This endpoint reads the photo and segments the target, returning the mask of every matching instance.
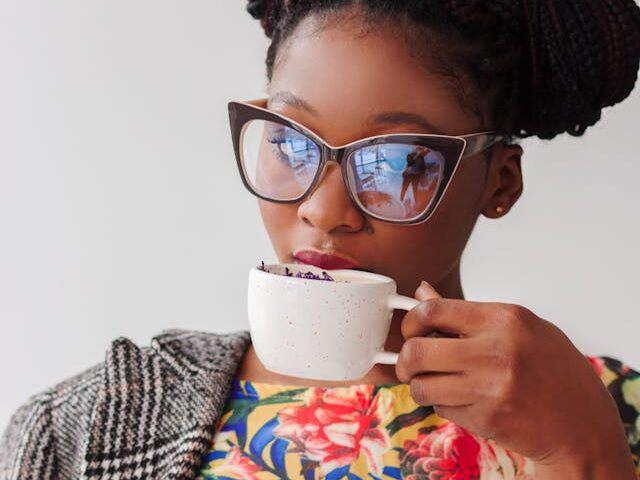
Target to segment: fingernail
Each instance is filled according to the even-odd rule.
[[[420,286],[423,287],[423,286],[429,288],[433,289],[433,287],[427,282],[423,280],[422,279]]]

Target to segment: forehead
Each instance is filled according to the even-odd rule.
[[[273,108],[288,114],[299,113],[298,120],[320,129],[333,131],[345,141],[347,137],[362,135],[367,127],[363,123],[364,119],[373,117],[382,112],[403,112],[421,116],[442,133],[460,135],[476,131],[480,121],[462,109],[448,79],[430,70],[428,58],[423,61],[410,53],[405,41],[399,37],[397,30],[388,25],[372,25],[364,27],[356,17],[340,23],[319,22],[312,17],[304,20],[282,46],[278,52],[269,89],[270,96],[285,90],[302,99],[314,110],[313,114],[294,105],[277,103]],[[367,134],[383,132],[366,131]]]

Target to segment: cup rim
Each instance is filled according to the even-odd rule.
[[[392,278],[384,275],[366,271],[350,269],[324,269],[311,265],[296,263],[273,263],[271,264],[264,264],[264,268],[275,267],[286,267],[297,270],[310,271],[319,275],[326,271],[330,276],[334,276],[331,274],[355,276],[365,279],[372,279],[373,283],[378,285],[396,283]],[[314,282],[313,285],[325,284],[333,287],[355,285],[362,285],[359,283],[353,283],[345,281],[328,281],[283,275],[264,271],[261,267],[255,266],[250,269],[258,275],[279,277],[283,281],[291,281],[303,283]]]

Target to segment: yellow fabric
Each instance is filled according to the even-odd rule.
[[[327,478],[369,479],[374,478],[417,478],[473,479],[480,478],[503,479],[532,479],[532,463],[523,458],[506,451],[492,442],[483,440],[436,415],[431,408],[417,405],[411,397],[409,385],[355,385],[347,387],[321,388],[312,387],[306,388],[241,381],[236,381],[226,409],[217,426],[214,443],[204,460],[200,480],[235,478],[253,479],[302,478],[312,479]]]

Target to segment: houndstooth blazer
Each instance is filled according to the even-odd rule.
[[[139,347],[123,336],[113,341],[107,352],[105,361],[31,398],[13,414],[0,442],[0,480],[53,479],[57,480],[76,479],[92,480],[139,479],[167,480],[196,479],[202,457],[213,440],[215,426],[230,392],[232,380],[250,340],[249,333],[245,331],[221,334],[182,330],[167,330],[153,338],[149,347]]]

